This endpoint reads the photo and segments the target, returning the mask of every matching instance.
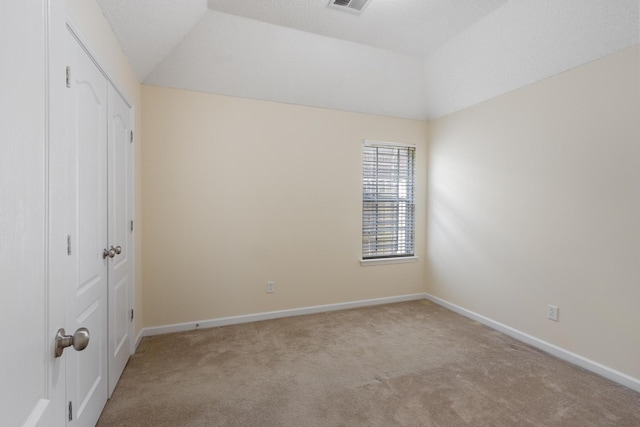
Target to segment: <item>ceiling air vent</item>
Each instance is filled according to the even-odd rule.
[[[369,0],[330,0],[328,6],[330,7],[339,9],[356,13],[361,13],[365,7],[366,4],[368,4]]]

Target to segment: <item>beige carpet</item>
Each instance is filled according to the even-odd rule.
[[[640,426],[640,394],[555,358],[427,301],[410,302],[237,325],[145,338],[130,361],[99,422],[98,426],[512,426]]]

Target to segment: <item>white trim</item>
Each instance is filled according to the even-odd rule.
[[[419,293],[413,294],[355,301],[282,310],[252,314],[219,318],[206,320],[159,326],[155,327],[143,328],[140,333],[141,337],[206,328],[246,323],[265,320],[297,316],[370,306],[425,299],[425,294]]]
[[[418,261],[420,257],[414,256],[408,256],[406,257],[395,257],[383,258],[365,259],[361,259],[360,263],[362,267],[367,267],[377,265],[397,264],[408,263],[414,263]]]
[[[128,203],[130,207],[130,216],[129,220],[133,222],[133,231],[129,228],[127,234],[129,238],[129,245],[132,256],[132,260],[129,273],[130,277],[129,301],[130,305],[130,310],[134,310],[134,317],[133,321],[129,321],[128,330],[129,334],[133,337],[135,332],[136,326],[139,320],[139,312],[137,317],[135,313],[136,303],[135,293],[136,287],[136,264],[135,260],[136,248],[135,242],[136,238],[135,232],[141,224],[136,224],[135,217],[135,191],[136,186],[135,177],[135,161],[136,163],[135,149],[137,141],[135,135],[136,131],[135,114],[135,107],[130,105],[130,110],[131,132],[133,132],[133,142],[129,143],[129,159],[130,163],[127,167],[127,174],[129,175],[130,191]],[[135,352],[139,343],[131,340],[130,344],[129,353],[132,356]]]
[[[416,144],[401,143],[395,142],[384,141],[370,140],[366,140],[366,139],[362,141],[364,145],[373,146],[379,146],[400,147],[411,147],[416,148]]]
[[[134,344],[133,342],[134,347],[131,354],[134,354],[141,342],[145,335],[143,334],[145,330],[145,328],[142,328],[139,332],[135,339]]]
[[[640,392],[640,380],[569,351],[496,321],[466,309],[434,296],[425,293],[425,298],[443,307],[490,327],[518,340],[523,342],[563,360],[583,368],[631,389]]]

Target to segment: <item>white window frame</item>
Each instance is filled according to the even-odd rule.
[[[382,141],[363,140],[362,177],[362,229],[361,266],[414,262],[418,260],[415,254],[415,164],[416,145]],[[381,149],[381,155],[390,154],[388,149],[407,150],[403,155],[397,157],[397,165],[376,157],[373,163],[366,159],[373,149],[378,155],[378,149]],[[377,191],[380,185],[384,185],[386,192]],[[378,213],[382,204],[387,212]],[[389,212],[388,207],[393,204],[393,212]],[[389,226],[389,218],[395,221]],[[381,165],[387,170],[379,171]],[[379,241],[381,234],[385,236]]]

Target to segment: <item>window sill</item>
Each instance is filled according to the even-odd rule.
[[[420,259],[416,256],[410,257],[396,257],[388,258],[366,259],[361,259],[360,263],[362,267],[367,267],[377,265],[393,264],[414,263]]]

